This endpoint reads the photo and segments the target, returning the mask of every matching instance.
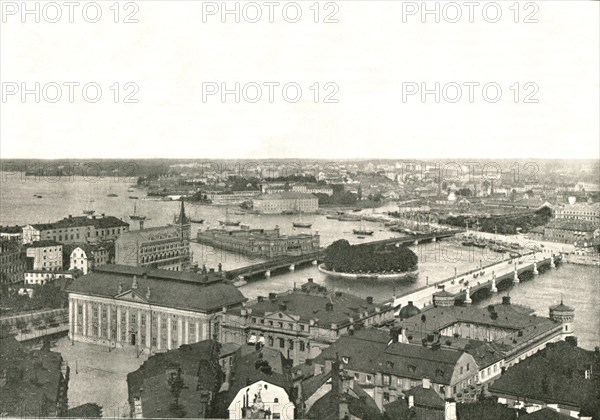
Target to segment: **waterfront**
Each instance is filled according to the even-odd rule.
[[[52,221],[60,219],[70,214],[77,215],[90,206],[97,212],[116,216],[128,221],[135,202],[139,211],[151,218],[145,226],[156,226],[171,222],[178,209],[179,202],[140,200],[128,199],[130,195],[144,197],[144,191],[127,192],[134,180],[98,178],[94,182],[81,178],[59,178],[54,182],[36,182],[34,178],[28,176],[23,183],[17,175],[2,178],[0,186],[0,224],[9,225]],[[273,292],[282,292],[306,282],[309,277],[331,289],[347,291],[362,297],[373,296],[376,301],[392,298],[394,292],[403,293],[452,276],[455,269],[460,273],[492,262],[502,256],[473,248],[466,248],[456,242],[445,241],[420,245],[411,247],[419,257],[419,275],[415,281],[402,280],[366,282],[326,276],[313,266],[265,279],[256,279],[239,289],[250,299]],[[600,284],[598,280],[599,268],[563,264],[560,268],[544,273],[533,280],[511,286],[508,290],[514,303],[530,306],[540,315],[547,316],[549,306],[560,301],[562,293],[565,302],[576,309],[575,326],[581,347],[591,349],[600,344]],[[247,214],[235,215],[230,213],[230,219],[240,220],[252,227],[273,228],[276,224],[287,234],[317,230],[321,236],[321,244],[325,246],[337,239],[346,238],[352,243],[388,238],[399,234],[387,231],[383,224],[364,222],[365,227],[375,231],[372,237],[360,241],[352,232],[359,222],[344,222],[328,219],[322,215],[305,215],[302,220],[313,223],[312,229],[296,229],[291,225],[296,216]],[[222,262],[225,270],[265,261],[219,250],[192,242],[191,247],[195,262],[213,267]],[[204,225],[192,225],[193,237],[197,228],[216,227],[225,217],[225,207],[198,206],[189,204],[187,210],[189,215],[205,219]],[[475,303],[482,306],[498,301],[505,291]],[[41,199],[32,199],[34,194],[42,195]],[[106,197],[116,193],[119,197]],[[380,213],[386,209],[376,209]],[[137,229],[134,223],[130,228]]]

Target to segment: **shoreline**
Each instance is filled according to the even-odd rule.
[[[365,279],[374,280],[394,280],[401,279],[409,277],[414,279],[418,274],[420,270],[409,271],[400,273],[388,274],[363,274],[353,273],[337,272],[328,270],[324,268],[324,264],[318,265],[318,270],[323,273],[331,276],[352,279],[361,280]]]

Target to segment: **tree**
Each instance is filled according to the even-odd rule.
[[[181,407],[179,403],[179,399],[181,392],[184,388],[184,382],[181,374],[182,372],[180,366],[176,372],[172,373],[168,381],[169,386],[171,395],[173,400],[169,408],[172,413],[176,415],[176,417],[184,417],[185,413],[182,406]]]

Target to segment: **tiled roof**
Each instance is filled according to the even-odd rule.
[[[600,228],[599,224],[592,222],[583,220],[563,219],[552,219],[549,223],[545,225],[545,228],[557,229],[575,231],[579,231],[592,232]]]
[[[599,357],[597,353],[582,349],[564,341],[548,344],[546,348],[514,366],[509,369],[492,384],[489,389],[492,393],[497,394],[517,396],[522,399],[527,398],[554,404],[563,404],[580,407],[597,397],[597,391],[600,387],[600,376],[598,375]],[[593,373],[591,379],[585,379],[585,370],[589,370]]]
[[[354,380],[351,388],[343,392],[336,393],[333,389],[315,402],[307,414],[308,419],[325,420],[337,420],[341,418],[340,413],[340,401],[346,401],[350,415],[354,418],[365,420],[378,420],[384,418],[372,397],[363,390]]]
[[[266,298],[261,302],[251,303],[247,307],[252,309],[252,315],[264,316],[266,314],[280,311],[280,304],[285,304],[286,308],[283,312],[289,315],[299,316],[301,320],[306,322],[312,319],[318,319],[319,326],[326,328],[330,328],[332,323],[337,324],[338,328],[350,322],[349,317],[356,319],[367,311],[372,314],[377,306],[383,310],[388,308],[379,304],[373,303],[369,304],[365,299],[346,293],[338,293],[327,295],[320,293],[309,293],[299,290],[294,290],[277,295],[276,299],[272,300]],[[327,310],[327,303],[332,303],[331,310]],[[237,313],[238,309],[232,310]]]
[[[61,243],[58,242],[53,240],[42,240],[40,241],[36,241],[29,244],[27,244],[27,248],[39,248],[57,246],[61,246]]]
[[[439,349],[435,350],[421,345],[397,343],[393,343],[388,347],[389,336],[388,332],[370,329],[357,331],[351,336],[343,336],[314,359],[315,363],[324,364],[324,360],[333,360],[338,355],[343,359],[348,357],[348,363],[344,366],[351,370],[372,374],[379,372],[386,373],[401,377],[420,379],[424,377],[430,377],[434,383],[449,384],[452,377],[455,365],[464,353],[454,350]],[[366,330],[369,334],[363,334]]]
[[[173,399],[168,382],[167,371],[181,369],[181,375],[184,383],[184,387],[179,396],[179,403],[183,408],[183,416],[188,418],[201,417],[202,409],[200,402],[200,391],[216,392],[222,383],[222,373],[218,363],[218,344],[210,339],[190,345],[182,345],[179,349],[157,354],[151,357],[137,370],[127,375],[129,399],[140,396],[144,417],[173,417],[175,413],[169,409]],[[181,412],[176,415],[181,416]]]
[[[405,395],[414,397],[414,404],[418,406],[441,410],[445,408],[445,403],[443,399],[439,395],[439,394],[430,387],[429,388],[425,388],[421,385],[404,392]]]
[[[199,274],[156,269],[145,271],[139,267],[119,266],[108,266],[74,280],[68,288],[68,292],[101,297],[113,298],[119,294],[119,283],[123,286],[123,292],[131,289],[134,275],[136,275],[138,286],[136,293],[140,299],[154,305],[194,311],[209,312],[234,305],[240,304],[247,300],[235,286],[222,282],[205,282]],[[146,298],[148,286],[150,290],[150,299]],[[145,279],[143,275],[144,271],[148,273]]]
[[[574,419],[570,415],[560,413],[547,407],[540,410],[534,411],[534,412],[519,416],[519,419],[526,420],[565,420]]]
[[[268,194],[262,195],[253,199],[258,200],[270,200],[291,199],[300,199],[298,200],[307,199],[318,199],[315,195],[309,193],[293,192],[280,192],[282,193]]]
[[[87,226],[93,226],[96,228],[108,228],[129,226],[129,224],[113,216],[95,216],[91,217],[83,216],[77,216],[75,217],[68,217],[53,223],[32,224],[31,226],[39,230],[46,230]]]

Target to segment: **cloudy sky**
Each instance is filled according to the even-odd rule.
[[[599,154],[599,2],[532,2],[514,7],[514,2],[480,3],[471,10],[463,3],[427,2],[433,13],[423,15],[420,2],[357,1],[315,2],[228,2],[229,14],[223,14],[221,2],[177,1],[120,2],[118,10],[111,1],[80,2],[71,10],[62,3],[28,2],[30,13],[24,13],[21,2],[3,1],[0,49],[2,92],[0,116],[0,158],[329,158],[518,158],[597,158]]]

